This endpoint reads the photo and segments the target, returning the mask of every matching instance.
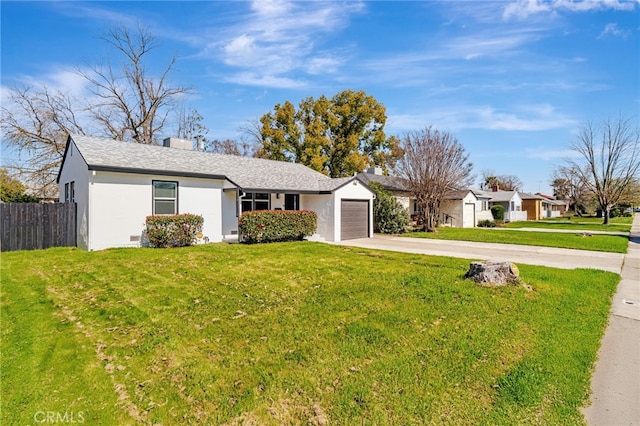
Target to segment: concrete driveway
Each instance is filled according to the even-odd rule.
[[[515,263],[546,266],[566,269],[585,268],[598,269],[620,274],[624,259],[624,254],[553,248],[504,244],[425,239],[421,238],[400,237],[381,235],[375,235],[374,238],[347,240],[335,244],[348,246],[422,254],[482,260],[500,260]]]

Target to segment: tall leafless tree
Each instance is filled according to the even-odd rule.
[[[104,40],[115,48],[122,61],[122,68],[118,72],[110,65],[103,67],[95,66],[90,71],[76,70],[77,75],[83,77],[92,96],[84,96],[82,100],[63,90],[52,89],[44,85],[34,85],[27,87],[15,87],[8,90],[8,100],[1,107],[3,142],[18,150],[20,157],[15,164],[7,166],[39,194],[56,185],[55,181],[69,133],[102,135],[116,139],[148,144],[154,142],[163,126],[176,98],[190,89],[171,85],[167,79],[175,62],[173,57],[157,77],[151,74],[146,65],[150,53],[156,46],[154,38],[145,29],[139,28],[133,34],[127,29],[112,30]]]
[[[405,180],[418,203],[424,210],[424,222],[426,231],[435,231],[440,210],[441,201],[448,192],[470,186],[473,179],[472,173],[473,165],[468,160],[468,156],[463,147],[451,133],[439,131],[430,126],[418,131],[407,133],[401,140],[401,146],[405,152],[394,168],[395,175]]]
[[[15,87],[9,90],[7,102],[1,107],[3,142],[9,145],[5,148],[15,148],[20,156],[15,164],[6,164],[12,173],[41,197],[47,197],[53,191],[56,177],[64,152],[67,135],[70,133],[85,134],[84,127],[79,116],[83,113],[79,107],[79,101],[70,94],[42,86],[40,87]]]
[[[203,118],[201,114],[195,109],[191,109],[188,113],[183,106],[179,112],[177,120],[177,137],[184,139],[193,141],[195,145],[195,149],[198,151],[204,151],[207,143],[206,135],[208,134],[209,130],[202,122]]]
[[[493,170],[486,169],[482,171],[482,178],[481,187],[486,190],[496,187],[503,190],[510,191],[516,191],[521,189],[523,185],[522,181],[517,176],[513,175],[496,175]]]
[[[126,28],[112,30],[103,40],[114,47],[125,60],[120,71],[115,71],[110,63],[105,66],[93,66],[90,73],[78,69],[77,73],[82,76],[90,83],[89,90],[99,99],[96,107],[90,109],[90,113],[96,122],[100,123],[109,136],[118,140],[131,140],[138,143],[149,144],[156,142],[157,136],[165,124],[170,108],[176,97],[189,91],[186,87],[170,85],[168,77],[176,61],[175,56],[157,77],[150,76],[145,61],[157,45],[155,38],[145,29],[139,27],[134,35]]]
[[[575,141],[571,144],[571,148],[578,154],[578,159],[567,159],[568,165],[574,169],[583,183],[595,196],[597,203],[603,214],[603,224],[609,224],[610,212],[611,208],[617,204],[629,186],[638,178],[640,170],[640,131],[632,119],[620,117],[616,120],[607,119],[599,126],[592,123],[585,124],[581,129]]]
[[[558,199],[568,201],[570,207],[576,214],[581,215],[586,209],[586,205],[590,199],[589,192],[580,176],[579,171],[574,167],[561,166],[552,172],[552,182],[550,184],[554,191],[554,196]]]

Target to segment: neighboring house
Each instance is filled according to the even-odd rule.
[[[536,193],[536,195],[541,197],[546,201],[543,205],[543,217],[549,218],[560,217],[564,215],[569,209],[569,201],[565,200],[559,200],[552,196],[547,195],[539,193]]]
[[[546,209],[549,201],[542,197],[535,194],[520,192],[520,196],[522,200],[522,208],[526,211],[527,215],[527,220],[539,220],[544,218],[546,213]]]
[[[365,184],[368,184],[374,182],[381,184],[384,189],[390,192],[403,207],[412,215],[419,214],[420,211],[415,198],[401,178],[383,175],[383,170],[379,167],[370,168],[363,172],[359,173],[356,177]]]
[[[522,199],[518,191],[504,191],[499,189],[499,187],[495,186],[489,191],[476,191],[481,195],[489,198],[489,206],[490,208],[496,205],[501,205],[505,208],[504,219],[505,222],[518,221],[527,221],[527,212],[523,210]]]
[[[490,209],[490,196],[483,191],[473,189],[473,192],[477,199],[476,203],[475,220],[476,226],[479,221],[487,220],[493,221],[493,216]]]
[[[440,203],[440,221],[441,225],[462,228],[474,228],[477,224],[476,213],[478,202],[478,198],[471,189],[450,191]]]
[[[561,200],[557,200],[550,196],[538,193],[534,194],[521,192],[520,195],[523,201],[522,202],[523,210],[527,211],[527,220],[541,220],[547,218],[561,217],[567,209],[567,203]]]
[[[478,196],[474,190],[466,190],[452,191],[441,200],[440,213],[440,223],[445,226],[470,228],[476,226],[478,221],[486,219],[493,220],[489,209],[488,202],[489,198],[482,195]],[[390,191],[400,204],[404,206],[414,218],[421,213],[420,207],[416,201],[415,197],[400,178],[382,175],[382,168],[377,167],[369,169],[365,172],[357,174],[357,178],[366,184],[373,182],[380,183],[384,189]]]
[[[148,215],[189,213],[203,215],[203,241],[217,242],[237,238],[239,216],[246,211],[272,209],[299,210],[314,210],[318,216],[318,227],[313,239],[333,241],[373,236],[373,191],[354,177],[333,179],[299,164],[261,159],[191,151],[191,142],[173,138],[165,139],[165,146],[147,145],[70,134],[57,180],[60,190],[60,202],[77,202],[77,222],[78,246],[88,250],[97,250],[111,247],[140,246],[144,244],[144,222]]]

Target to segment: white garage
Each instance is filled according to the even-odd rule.
[[[341,239],[344,240],[362,238],[368,238],[370,226],[369,219],[369,200],[347,200],[343,199],[341,202]]]

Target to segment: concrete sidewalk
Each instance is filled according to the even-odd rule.
[[[600,348],[591,383],[591,405],[582,410],[588,425],[640,425],[640,215],[636,214],[633,222],[628,250],[621,273],[621,279],[612,302],[610,318]]]

